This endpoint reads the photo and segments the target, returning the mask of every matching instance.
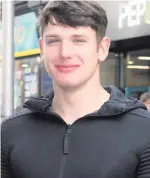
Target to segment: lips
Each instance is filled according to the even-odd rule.
[[[56,68],[61,72],[71,72],[81,66],[77,64],[71,64],[69,65],[55,65]]]

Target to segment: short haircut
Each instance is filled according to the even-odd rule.
[[[83,26],[89,26],[96,31],[96,34],[100,39],[104,37],[105,35],[106,30],[108,22],[107,16],[105,10],[100,6],[99,2],[91,1],[49,1],[40,13],[39,18],[38,25],[41,38],[44,30],[48,23],[55,25],[54,18],[57,23],[61,25],[74,27]]]
[[[150,92],[146,92],[144,93],[140,96],[140,100],[143,102],[145,102],[150,99]]]

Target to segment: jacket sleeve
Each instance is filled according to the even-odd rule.
[[[10,130],[8,126],[9,124],[6,123],[8,122],[3,121],[1,125],[1,178],[14,178],[12,169],[9,157],[9,151],[8,151],[9,149],[8,145],[10,137],[11,134],[7,132]]]
[[[8,160],[4,153],[3,149],[1,147],[1,178],[13,178],[13,176],[9,161]]]
[[[145,148],[141,155],[140,156],[140,163],[137,170],[137,177],[135,178],[150,178],[150,142]]]

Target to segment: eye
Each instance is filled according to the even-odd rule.
[[[60,42],[60,40],[56,39],[50,39],[52,40],[47,40],[47,44],[51,44]]]
[[[84,39],[75,39],[74,42],[77,43],[83,43],[87,41]]]

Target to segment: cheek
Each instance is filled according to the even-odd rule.
[[[51,77],[52,73],[54,73],[54,60],[52,60],[53,58],[49,56],[44,56],[44,64],[47,71],[50,75]]]
[[[44,50],[44,54],[45,64],[48,65],[49,65],[49,67],[52,65],[56,64],[58,60],[58,51],[54,48],[55,49],[50,48],[46,48],[45,52]]]
[[[89,45],[86,50],[87,56],[89,56],[94,59],[95,59],[95,58],[97,55],[98,51],[97,50],[97,45],[96,47],[95,42],[93,45]]]
[[[78,51],[78,56],[79,56],[83,59],[84,63],[90,63],[91,61],[95,62],[93,61],[98,59],[97,55],[97,51],[96,46],[87,45],[86,47],[82,48],[79,50]]]
[[[56,58],[52,56],[48,56],[44,57],[44,59],[45,67],[49,70],[53,70],[55,65],[57,62],[57,58]]]

